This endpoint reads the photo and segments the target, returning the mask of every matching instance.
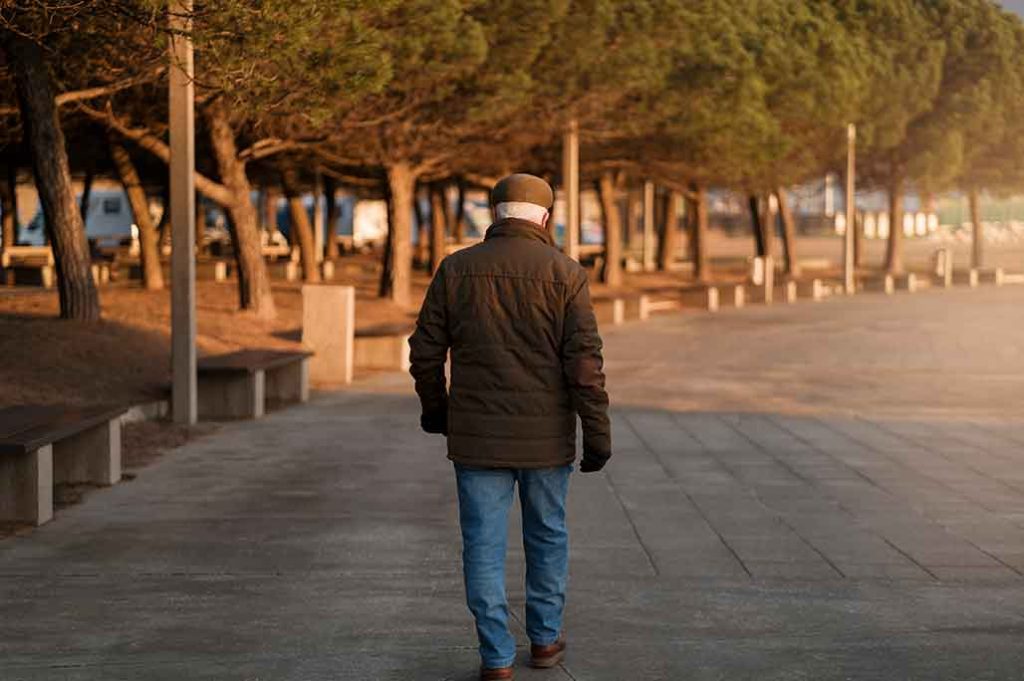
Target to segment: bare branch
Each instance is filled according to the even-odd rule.
[[[134,128],[117,117],[112,110],[109,102],[105,111],[98,110],[78,101],[76,108],[87,116],[98,122],[102,123],[166,163],[170,164],[171,154],[169,145],[164,142],[150,128],[140,127]],[[223,206],[231,204],[234,199],[233,194],[223,185],[196,171],[194,172],[196,189],[213,201]]]

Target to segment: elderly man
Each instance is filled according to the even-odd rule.
[[[542,178],[517,173],[501,180],[491,191],[494,220],[482,243],[445,258],[429,287],[411,342],[411,370],[422,405],[421,427],[427,432],[447,435],[448,457],[454,462],[463,545],[463,565],[467,602],[476,622],[484,681],[513,678],[516,643],[509,630],[504,569],[509,509],[518,483],[526,564],[525,628],[531,643],[531,666],[558,666],[565,652],[562,622],[568,571],[568,546],[565,513],[569,476],[576,454],[577,414],[583,426],[581,472],[600,471],[612,452],[599,336],[584,268],[557,250],[547,227],[553,202],[553,190]],[[444,364],[451,351],[451,385],[447,387]]]

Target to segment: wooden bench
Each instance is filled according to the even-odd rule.
[[[286,351],[263,349],[251,349],[220,355],[204,357],[198,360],[198,412],[200,418],[216,420],[227,419],[254,419],[263,416],[268,407],[291,402],[307,402],[309,395],[309,370],[308,361],[312,353],[304,351]]]
[[[0,410],[0,519],[42,524],[53,518],[53,484],[58,483],[91,483],[101,485],[113,485],[121,479],[121,434],[120,417],[126,410],[120,407],[69,408],[60,406],[31,406],[12,407]]]

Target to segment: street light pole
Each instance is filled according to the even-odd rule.
[[[566,255],[575,260],[579,260],[580,218],[579,154],[579,145],[578,122],[574,119],[570,123],[563,139],[563,187],[565,195],[565,214],[566,218],[563,248]]]
[[[195,289],[195,197],[194,174],[195,161],[194,96],[194,66],[192,41],[189,36],[191,29],[192,0],[171,0],[169,22],[171,34],[169,84],[170,152],[170,212],[172,236],[172,415],[174,422],[191,425],[197,422],[197,403]]]
[[[848,295],[854,294],[856,289],[854,265],[855,231],[855,160],[856,128],[852,123],[847,126],[847,138],[848,146],[846,178],[846,224],[843,256],[844,292]]]

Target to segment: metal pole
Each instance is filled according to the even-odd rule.
[[[195,257],[194,253],[195,205],[194,169],[195,165],[194,92],[194,67],[192,42],[188,35],[191,29],[192,0],[171,0],[169,22],[171,31],[169,85],[170,147],[170,210],[172,236],[172,414],[174,422],[192,425],[197,421],[196,334],[195,299]]]
[[[578,121],[572,120],[563,139],[563,187],[565,192],[566,220],[565,227],[564,250],[567,256],[579,261],[580,213],[579,159]]]
[[[644,271],[653,271],[655,267],[655,246],[654,213],[655,187],[653,182],[648,180],[644,182],[643,193],[643,248],[642,263]]]
[[[849,124],[847,129],[848,151],[846,178],[846,226],[844,244],[844,290],[847,295],[855,294],[854,250],[855,246],[855,221],[856,217],[855,208],[855,157],[856,129],[854,124]]]
[[[325,218],[324,213],[325,207],[322,175],[319,168],[315,171],[314,188],[314,218],[313,222],[314,234],[314,247],[316,254],[316,262],[321,263],[324,259],[325,229]]]

